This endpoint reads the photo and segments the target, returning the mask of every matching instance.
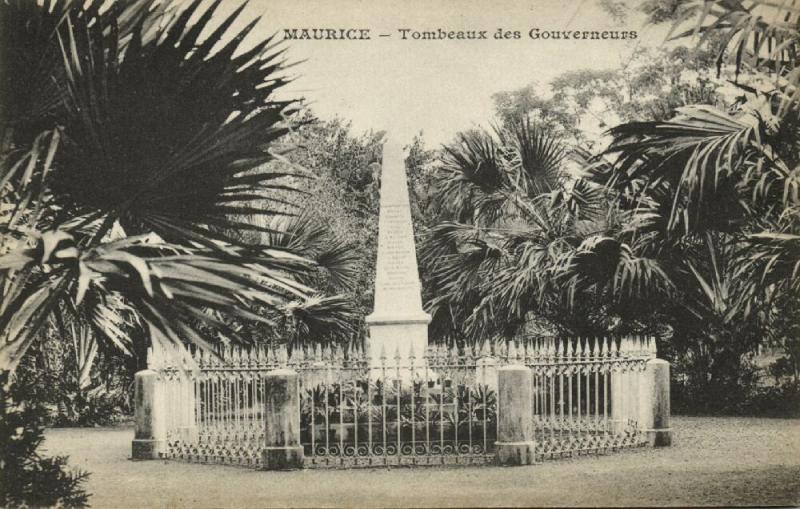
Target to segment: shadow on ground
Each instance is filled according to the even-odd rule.
[[[671,449],[637,449],[611,455],[554,460],[532,467],[481,467],[349,470],[312,470],[289,472],[262,472],[241,468],[158,461],[138,462],[129,461],[132,429],[49,429],[44,447],[51,454],[69,454],[70,464],[92,472],[87,488],[93,495],[91,503],[94,508],[151,507],[172,508],[310,506],[320,507],[447,506],[673,506],[800,505],[800,420],[740,418],[709,418],[677,417],[673,419],[675,443]]]

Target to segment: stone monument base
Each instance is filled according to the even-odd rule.
[[[167,446],[167,441],[159,439],[134,439],[132,442],[132,460],[147,460],[160,459],[162,453],[166,452]]]
[[[497,463],[501,465],[509,465],[513,466],[526,465],[531,465],[535,463],[535,445],[533,441],[527,442],[495,442],[496,449],[495,453]]]
[[[265,470],[290,470],[303,468],[304,456],[304,451],[302,446],[289,446],[285,447],[266,447],[262,452],[262,468]]]
[[[667,429],[657,429],[655,430],[651,429],[645,430],[647,437],[648,444],[652,447],[667,447],[672,445],[672,434],[671,427]]]
[[[424,368],[426,364],[426,357],[428,342],[428,325],[431,317],[422,311],[418,315],[407,318],[383,319],[374,315],[368,316],[366,320],[369,327],[369,349],[370,367],[374,369],[384,366],[394,368],[398,366],[409,372],[413,360],[414,368]]]

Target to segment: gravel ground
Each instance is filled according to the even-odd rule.
[[[481,467],[351,470],[312,470],[289,472],[263,472],[246,469],[159,461],[129,462],[132,429],[55,429],[47,431],[45,447],[50,454],[69,454],[70,464],[92,472],[87,488],[94,494],[90,503],[98,508],[149,507],[304,507],[559,506],[737,506],[800,505],[800,420],[673,417],[674,443],[672,448],[656,449],[643,448],[615,454],[553,461],[530,467]]]

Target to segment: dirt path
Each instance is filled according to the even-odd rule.
[[[50,453],[69,454],[71,464],[93,472],[89,482],[93,508],[147,507],[235,507],[314,506],[332,507],[463,506],[643,506],[654,505],[669,506],[800,505],[800,420],[674,417],[675,445],[668,449],[639,449],[613,455],[554,461],[531,467],[504,468],[492,467],[261,472],[238,468],[162,462],[129,462],[131,429],[56,429],[48,431],[45,446]]]

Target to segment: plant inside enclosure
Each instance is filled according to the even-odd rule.
[[[357,380],[318,385],[306,390],[305,396],[301,398],[301,438],[304,443],[312,443],[312,432],[316,442],[327,441],[349,443],[382,443],[384,432],[389,440],[415,441],[420,443],[439,440],[443,436],[448,442],[458,437],[460,441],[483,437],[484,429],[492,438],[496,430],[496,416],[497,404],[496,393],[486,385],[467,386],[448,383],[439,386],[434,379],[428,385],[420,381],[399,388],[398,380],[378,380],[373,381]]]

